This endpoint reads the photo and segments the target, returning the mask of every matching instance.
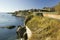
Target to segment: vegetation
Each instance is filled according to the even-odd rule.
[[[29,20],[26,24],[31,30],[32,32],[32,36],[30,40],[60,40],[60,21],[56,19],[49,18],[45,17],[35,16]]]
[[[54,7],[55,9],[58,13],[59,15],[60,13],[60,3],[59,3]]]
[[[33,15],[29,15],[29,17],[28,15],[25,21],[25,25],[29,20],[31,20],[32,17],[33,19]]]
[[[50,7],[45,7],[42,9],[35,9],[23,10],[16,11],[12,14],[15,15],[15,16],[18,15],[27,16],[33,14],[33,12],[52,12],[52,13],[53,14],[60,14],[60,4],[59,2],[56,6]],[[53,12],[57,12],[55,13],[53,13]],[[15,13],[16,14],[14,14],[14,13]]]

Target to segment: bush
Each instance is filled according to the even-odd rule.
[[[25,21],[25,23],[26,25],[28,21],[32,19],[33,15],[29,15],[29,17],[28,15]]]

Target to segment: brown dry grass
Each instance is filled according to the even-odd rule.
[[[30,28],[33,34],[32,33],[32,38],[29,40],[60,40],[59,36],[60,38],[60,21],[55,19],[48,18],[46,17],[35,16],[29,21],[28,21],[26,25]]]

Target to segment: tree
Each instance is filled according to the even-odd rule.
[[[59,15],[60,13],[60,1],[55,7],[55,9],[58,13]]]

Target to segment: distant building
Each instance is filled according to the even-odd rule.
[[[54,12],[55,10],[55,8],[46,7],[42,8],[50,12]]]

